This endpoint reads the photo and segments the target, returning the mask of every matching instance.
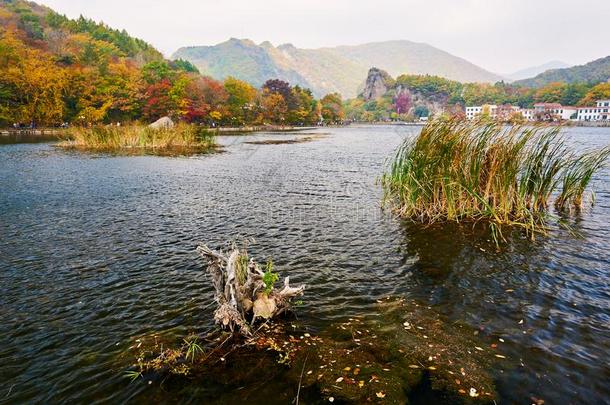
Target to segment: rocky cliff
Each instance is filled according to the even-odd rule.
[[[444,111],[450,96],[448,92],[438,89],[435,91],[425,91],[426,86],[415,86],[404,80],[405,76],[401,76],[397,79],[392,78],[386,71],[373,67],[369,71],[363,90],[358,97],[366,103],[373,102],[377,105],[392,105],[394,110],[399,114],[409,115],[414,113],[415,109],[424,107],[430,114],[436,114]]]
[[[394,80],[392,78],[388,73],[383,70],[374,67],[369,70],[362,95],[363,99],[366,101],[374,100],[381,97],[386,94],[393,85]]]

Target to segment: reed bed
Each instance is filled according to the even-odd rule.
[[[576,154],[566,146],[561,136],[559,127],[539,127],[507,126],[486,120],[471,121],[454,118],[434,120],[428,123],[416,138],[404,140],[382,178],[384,201],[401,217],[428,224],[445,221],[489,221],[496,242],[501,235],[500,225],[514,225],[524,228],[532,238],[538,232],[545,232],[551,204],[561,211],[580,208],[583,204],[585,192],[595,172],[605,164],[610,154],[610,147]]]
[[[134,125],[121,127],[113,126],[99,126],[87,128],[73,127],[69,132],[70,140],[61,143],[60,146],[68,148],[80,148],[89,150],[104,151],[137,150],[158,151],[186,150],[195,152],[210,151],[216,146],[214,133],[204,128],[183,123],[179,123],[173,127],[155,129],[145,126]]]

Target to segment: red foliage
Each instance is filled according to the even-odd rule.
[[[165,79],[148,86],[145,91],[145,97],[144,114],[149,120],[153,121],[161,117],[169,115],[174,109],[174,104],[169,95],[172,85],[168,79]]]

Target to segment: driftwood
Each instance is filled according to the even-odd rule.
[[[245,249],[241,250],[234,246],[230,252],[214,251],[205,245],[201,245],[196,249],[202,257],[207,260],[207,270],[211,277],[215,292],[215,299],[218,306],[214,314],[215,322],[228,330],[250,336],[252,332],[251,326],[258,319],[270,319],[285,313],[291,309],[291,300],[295,297],[303,294],[305,286],[291,287],[289,283],[289,277],[285,278],[283,288],[279,291],[273,288],[273,281],[264,280],[265,274],[254,260],[249,258]]]

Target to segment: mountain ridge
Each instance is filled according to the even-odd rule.
[[[233,38],[215,45],[181,47],[170,57],[185,59],[197,66],[202,72],[220,80],[232,76],[258,86],[270,78],[279,78],[311,89],[318,96],[328,93],[337,92],[346,97],[356,97],[370,66],[376,66],[394,75],[405,73],[436,75],[464,82],[484,82],[491,83],[502,80],[501,76],[490,72],[464,59],[427,44],[403,40],[372,42],[359,45],[345,45],[334,47],[308,48],[298,48],[289,42],[274,47],[268,40],[258,44],[248,39]]]
[[[527,67],[508,74],[504,74],[502,75],[513,81],[523,80],[532,78],[536,76],[549,70],[568,68],[574,66],[565,62],[557,60],[553,60],[539,65]]]
[[[562,82],[570,84],[579,82],[592,83],[598,83],[605,82],[610,80],[610,56],[606,56],[582,65],[579,65],[568,68],[550,70],[542,73],[532,78],[513,82],[520,86],[538,88],[554,82]]]

